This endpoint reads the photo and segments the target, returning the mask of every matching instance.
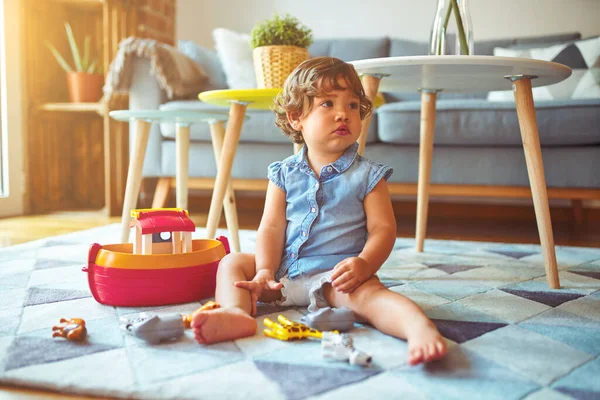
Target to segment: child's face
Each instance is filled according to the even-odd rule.
[[[312,108],[308,114],[303,116],[289,116],[292,127],[302,132],[303,138],[309,150],[331,153],[340,153],[356,141],[360,135],[361,126],[360,111],[360,100],[348,87],[343,78],[338,78],[338,84],[345,89],[326,92],[321,96],[313,98]]]

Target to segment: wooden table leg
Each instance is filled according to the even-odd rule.
[[[121,243],[128,243],[129,231],[130,211],[135,208],[139,193],[142,176],[142,171],[145,154],[151,126],[150,122],[140,120],[136,120],[136,132],[134,146],[129,164],[123,208],[121,226],[122,230]]]
[[[207,237],[214,239],[221,214],[227,186],[231,175],[231,171],[237,148],[247,105],[242,103],[232,102],[231,104],[221,156],[219,160],[219,167],[217,170],[217,174],[209,211],[207,225]]]
[[[231,237],[232,250],[235,252],[240,252],[239,227],[238,220],[235,197],[230,177],[227,183],[226,193],[223,201],[223,205],[228,229]],[[219,166],[225,134],[225,130],[223,125],[223,121],[216,121],[210,124],[210,128],[213,147],[217,167]]]
[[[421,98],[420,144],[417,204],[416,237],[416,252],[423,252],[424,242],[426,234],[428,211],[429,189],[434,137],[436,104],[437,95],[435,91],[422,91]]]
[[[532,195],[540,239],[545,262],[545,268],[549,287],[555,289],[560,288],[554,242],[543,162],[538,129],[532,92],[531,78],[524,78],[513,81],[513,87],[519,123]]]
[[[377,92],[380,83],[381,77],[372,75],[364,75],[362,78],[362,82],[365,93],[368,98],[372,101],[374,105]],[[375,111],[374,106],[373,107],[372,113],[368,116],[362,121],[361,130],[361,134],[358,140],[359,145],[358,152],[362,156],[366,144],[370,123],[372,116]]]
[[[189,165],[190,126],[189,124],[176,123],[176,204],[177,208],[188,209],[188,187]]]

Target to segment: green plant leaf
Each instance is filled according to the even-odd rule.
[[[65,23],[65,27],[69,43],[73,57],[75,66],[75,69],[79,72],[83,72],[83,70],[81,60],[77,46],[71,27],[69,23]]]
[[[299,20],[287,14],[282,18],[276,13],[273,18],[261,22],[255,25],[250,34],[250,43],[253,48],[272,45],[287,45],[307,48],[313,41],[311,29],[301,24]]]
[[[46,45],[52,53],[57,60],[61,67],[67,72],[72,72],[73,70],[66,60],[65,60],[55,47],[50,43],[46,41],[45,43]]]
[[[98,59],[94,59],[93,61],[87,69],[86,72],[89,73],[94,73],[96,68],[97,60]]]
[[[89,66],[90,44],[91,39],[89,35],[86,35],[84,43],[84,55],[82,63],[82,68],[83,70],[87,70]]]

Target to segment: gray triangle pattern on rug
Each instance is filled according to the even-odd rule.
[[[364,368],[359,368],[355,370],[332,368],[324,368],[316,366],[312,366],[288,364],[254,360],[256,366],[264,375],[278,384],[281,390],[286,396],[288,400],[297,400],[329,391],[349,384],[358,382],[378,374],[382,371],[381,370]]]
[[[5,368],[6,371],[19,368],[69,359],[91,354],[111,350],[119,347],[102,344],[92,344],[85,342],[75,342],[60,338],[45,338],[37,337],[21,336],[15,338],[11,344],[7,352],[7,360]]]
[[[89,292],[78,290],[54,289],[35,287],[30,287],[28,290],[25,306],[29,306],[71,300],[83,298],[92,297]]]
[[[440,270],[449,274],[453,274],[459,272],[466,271],[478,268],[480,268],[483,266],[475,265],[450,264],[427,264],[429,267],[434,268]]]
[[[572,388],[562,387],[553,388],[561,393],[565,394],[575,399],[580,400],[596,400],[600,399],[600,391],[592,391],[580,390]]]
[[[584,271],[570,270],[569,272],[583,276],[589,277],[595,279],[599,279],[600,281],[600,271]]]
[[[504,255],[513,258],[518,259],[538,253],[534,252],[516,251],[498,250],[494,250],[490,249],[486,251],[498,254]]]
[[[584,296],[585,295],[572,293],[562,292],[554,292],[532,291],[519,290],[504,288],[499,288],[504,292],[541,303],[553,307],[555,307],[561,304]]]
[[[508,324],[500,323],[485,322],[463,321],[432,319],[441,335],[460,344],[480,336],[484,334],[506,326]]]

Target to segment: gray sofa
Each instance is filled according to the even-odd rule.
[[[445,188],[438,193],[478,196],[526,195],[529,183],[514,102],[491,102],[486,100],[486,93],[464,94],[442,93],[438,95],[433,160],[431,174],[432,194],[436,194],[436,187]],[[550,196],[571,199],[600,198],[600,99],[536,101],[536,109],[543,154],[546,178]],[[408,194],[415,193],[418,173],[420,103],[419,93],[383,93],[387,103],[376,110],[371,123],[365,156],[394,167],[390,186],[392,193]],[[266,182],[267,165],[292,154],[292,143],[277,130],[271,111],[248,110],[249,119],[244,124],[232,174],[236,179]],[[327,55],[349,60],[378,57],[427,54],[427,44],[391,38],[369,39],[318,39],[309,49],[311,56]],[[221,108],[193,100],[168,101],[149,71],[149,61],[140,58],[134,61],[134,74],[130,91],[130,108],[212,110]],[[152,128],[144,165],[143,177],[173,177],[175,173],[175,127],[171,124],[162,124]],[[207,124],[196,124],[191,127],[190,178],[213,178],[216,172],[209,130]],[[494,47],[537,47],[579,39],[578,33],[548,36],[494,40],[476,42],[475,54],[492,56]],[[205,68],[214,75],[207,89],[224,87],[223,73],[214,62]],[[511,190],[492,190],[511,186]],[[196,187],[192,179],[190,188]],[[214,53],[207,55],[215,59]]]

